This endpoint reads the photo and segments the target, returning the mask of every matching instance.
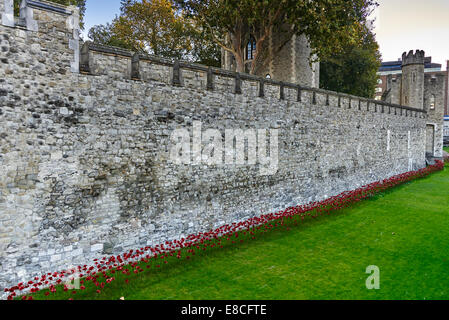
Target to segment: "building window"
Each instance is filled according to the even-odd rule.
[[[379,85],[383,84],[383,83],[382,79],[378,79],[377,82]]]
[[[267,79],[271,79],[271,75],[269,74],[268,74],[264,77]]]
[[[376,90],[377,93],[382,93],[383,90],[381,89],[383,88],[377,87]]]
[[[430,99],[430,109],[433,110],[435,109],[435,104],[436,100],[435,95],[432,95]]]
[[[249,60],[253,60],[256,53],[256,43],[255,39],[251,36],[251,37],[249,41],[247,46],[247,50],[246,59]]]

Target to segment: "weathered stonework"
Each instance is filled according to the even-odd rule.
[[[434,157],[439,158],[443,158],[443,140],[444,118],[444,95],[446,83],[446,76],[443,71],[435,76],[429,75],[425,75],[424,84],[425,89],[423,103],[424,107],[428,114],[427,126],[433,126],[434,131],[433,132],[434,139],[432,152]]]
[[[386,90],[382,97],[384,101],[391,103],[399,103],[419,109],[424,110],[428,113],[428,117],[426,125],[426,155],[431,162],[435,158],[442,159],[443,155],[444,112],[445,108],[445,95],[447,83],[447,72],[441,72],[425,73],[424,69],[425,57],[424,51],[417,50],[416,52],[410,51],[408,54],[404,52],[402,59],[402,74],[388,75],[387,77]]]
[[[415,54],[412,50],[407,55],[404,51],[402,58],[402,71],[401,94],[401,104],[417,108],[423,108],[424,90],[424,61],[425,55],[424,51],[417,50]]]
[[[286,40],[282,37],[286,37],[281,34],[272,34],[266,42],[267,49],[270,53],[268,54],[272,57],[265,68],[257,71],[257,75],[263,77],[269,75],[271,79],[278,81],[282,81],[315,88],[319,88],[319,74],[320,62],[312,62],[314,59],[307,37],[304,35],[298,36],[294,35],[291,40],[286,43],[279,52],[274,53],[272,48],[277,48]],[[222,68],[231,71],[236,71],[236,67],[235,60],[232,53],[222,50]],[[251,60],[247,60],[246,64],[250,66]]]
[[[81,51],[81,73],[74,72],[73,23],[67,23],[68,16],[61,11],[30,6],[38,31],[0,26],[0,210],[0,290],[41,273],[65,269],[72,265],[89,264],[92,259],[145,245],[153,245],[281,209],[318,200],[411,170],[425,167],[426,111],[393,104],[258,78],[223,70],[130,53],[121,50],[86,44]],[[279,169],[275,175],[263,176],[259,174],[259,165],[228,166],[177,165],[169,160],[170,136],[175,129],[183,127],[190,130],[194,121],[201,121],[203,129],[279,129]]]

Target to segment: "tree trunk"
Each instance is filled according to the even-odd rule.
[[[236,64],[236,71],[241,73],[245,72],[245,67],[244,58],[242,54],[240,53],[235,56]]]

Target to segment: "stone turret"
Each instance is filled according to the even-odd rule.
[[[13,0],[0,0],[0,24],[7,26],[13,27],[14,25],[14,19],[13,4]]]
[[[405,51],[402,56],[402,76],[401,99],[401,105],[408,106],[420,109],[424,109],[424,77],[425,55],[425,51],[418,50],[414,53],[412,49],[408,54]]]

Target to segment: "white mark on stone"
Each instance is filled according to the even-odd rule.
[[[387,132],[387,151],[390,151],[391,149],[390,142],[391,144],[391,132],[389,129]]]

